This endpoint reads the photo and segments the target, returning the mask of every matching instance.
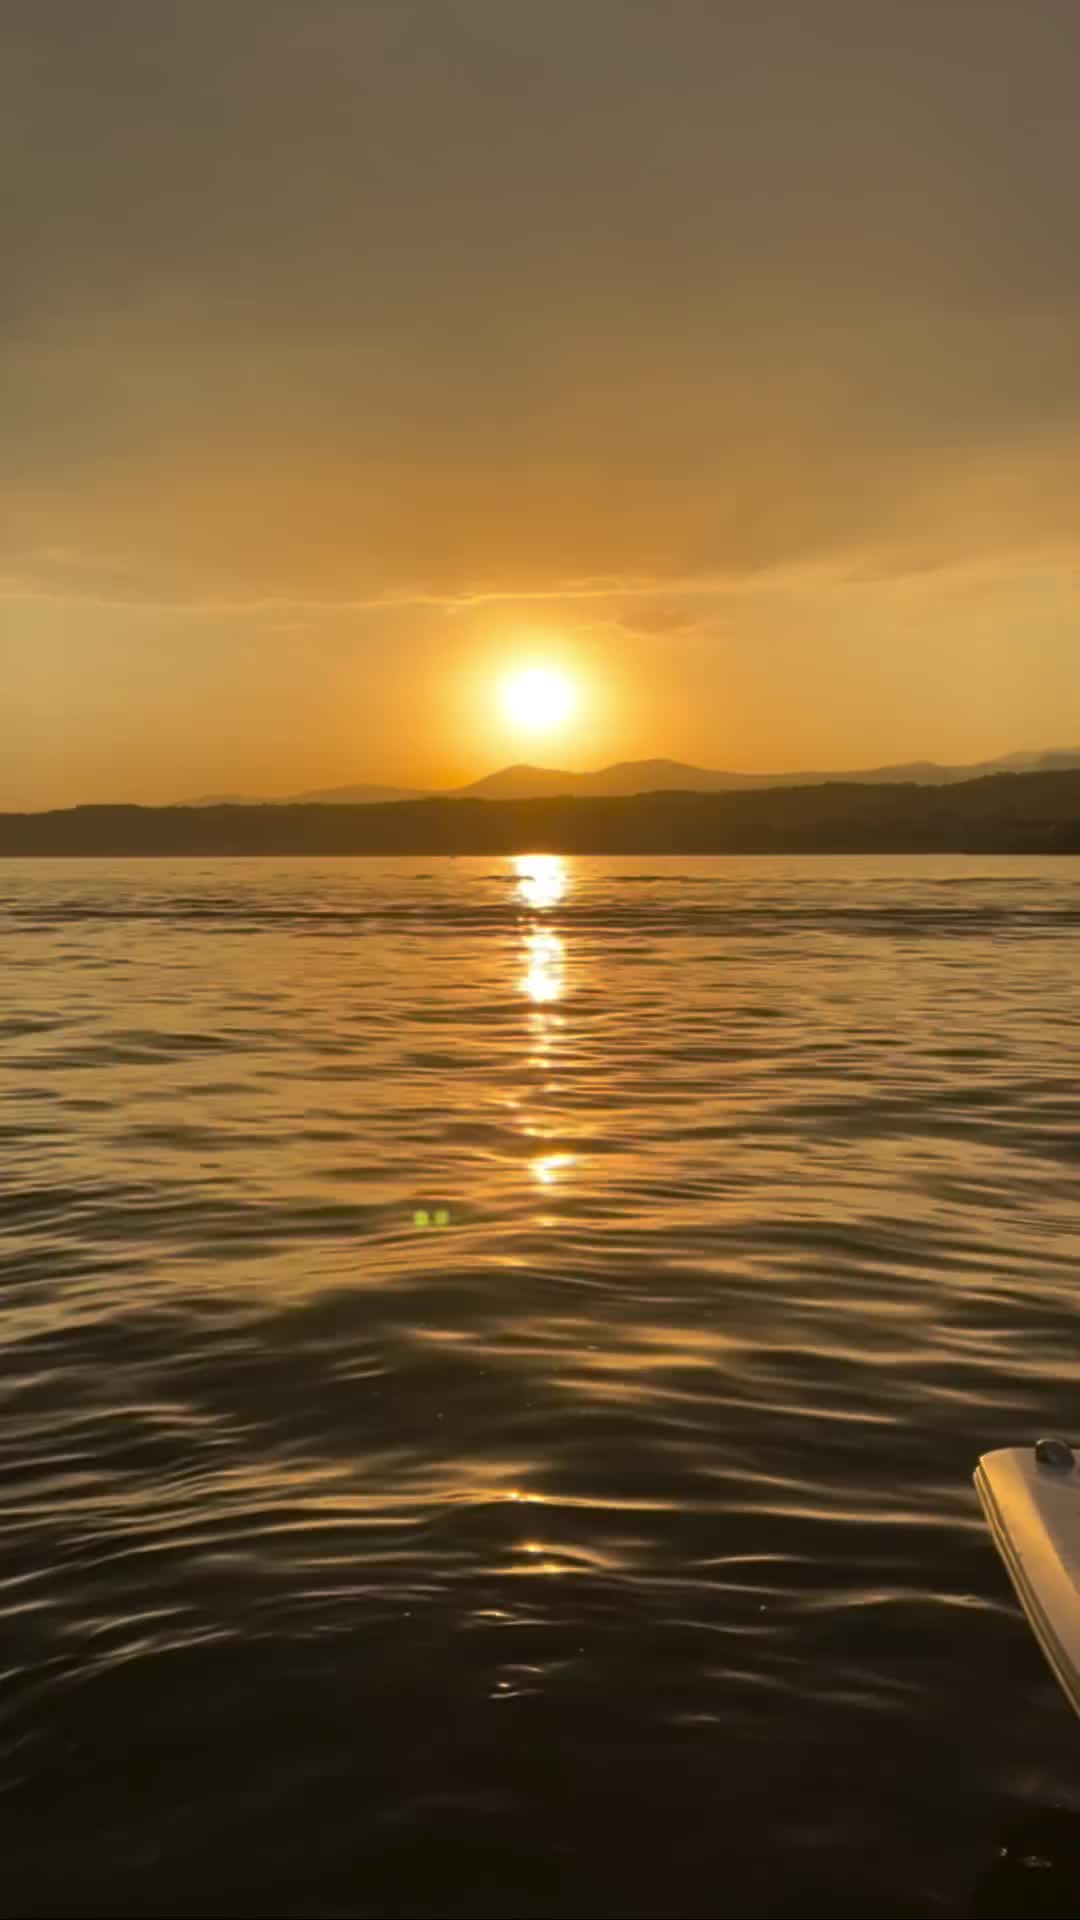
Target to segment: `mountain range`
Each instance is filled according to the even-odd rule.
[[[201,797],[178,804],[196,807],[271,805],[340,805],[373,804],[431,798],[522,800],[553,797],[626,796],[665,791],[710,792],[825,785],[833,783],[947,785],[1004,772],[1057,771],[1080,767],[1080,748],[1015,753],[970,765],[949,765],[920,761],[853,771],[805,771],[753,774],[707,769],[668,759],[627,760],[592,772],[576,773],[524,764],[512,765],[461,788],[442,791],[361,784],[315,790],[274,798],[230,794]]]
[[[657,790],[632,793],[553,794],[530,798],[436,796],[384,804],[220,805],[216,807],[85,806],[42,814],[0,814],[0,856],[329,856],[503,856],[532,853],[646,855],[843,853],[1080,854],[1080,765],[1031,771],[1012,768],[962,781],[857,783],[847,779],[809,785],[775,784],[744,791]]]
[[[178,803],[185,806],[200,807],[321,804],[326,805],[353,804],[376,804],[432,797],[427,790],[362,784],[304,792],[283,797],[266,797],[232,794],[209,795]]]

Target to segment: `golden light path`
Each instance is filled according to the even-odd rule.
[[[531,1163],[532,1174],[538,1185],[550,1187],[556,1184],[562,1172],[575,1164],[575,1156],[566,1152],[543,1154]]]
[[[554,1006],[565,995],[566,944],[564,938],[540,917],[564,898],[570,881],[565,861],[558,855],[540,854],[513,858],[518,894],[522,904],[533,910],[538,916],[524,936],[525,971],[520,982],[521,991],[532,1004],[531,1021],[535,1044],[532,1066],[550,1069],[552,1065]],[[575,1163],[576,1155],[551,1149],[538,1152],[530,1163],[531,1176],[538,1187],[551,1189]],[[526,1131],[543,1141],[543,1132],[528,1126]]]
[[[564,991],[564,970],[565,948],[562,937],[547,928],[528,933],[526,937],[527,970],[523,982],[523,990],[535,1005],[544,1005],[561,999]]]
[[[555,906],[565,895],[568,883],[565,861],[558,855],[541,854],[515,857],[514,864],[518,879],[518,893],[524,904],[539,909]]]

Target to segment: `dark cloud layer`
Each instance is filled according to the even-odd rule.
[[[840,551],[911,564],[1066,537],[1080,505],[1080,9],[1070,0],[849,0],[666,0],[93,0],[6,0],[0,15],[0,167],[8,184],[3,221],[1,566],[46,579],[55,550],[140,592],[328,595],[557,583],[566,577],[741,572]]]

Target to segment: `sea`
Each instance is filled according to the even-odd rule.
[[[981,1452],[1080,1429],[1080,859],[931,857],[565,858],[542,852],[518,858],[0,861],[0,1912],[13,1915],[706,1916],[1080,1913],[1080,1732],[1019,1612],[971,1489]]]

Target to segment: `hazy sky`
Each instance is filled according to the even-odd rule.
[[[1080,742],[1080,4],[1075,0],[234,0],[0,0],[0,619],[3,704],[0,807],[307,787],[359,780],[449,784],[523,756],[573,766],[656,753],[751,770],[983,755]],[[578,724],[542,748],[511,738],[492,701],[493,682],[517,658],[561,661],[581,679]]]

